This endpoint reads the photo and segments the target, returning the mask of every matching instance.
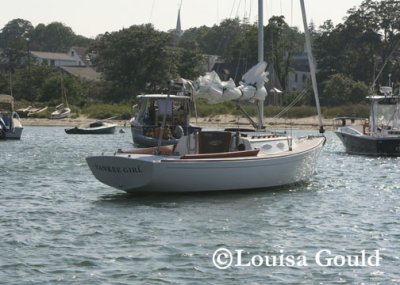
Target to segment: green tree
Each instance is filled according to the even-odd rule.
[[[304,41],[304,36],[295,28],[290,28],[285,21],[284,16],[275,16],[270,18],[268,24],[265,29],[265,40],[264,51],[267,62],[273,64],[276,75],[281,83],[283,89],[285,89],[288,75],[293,55],[296,52],[303,51]]]
[[[73,45],[76,38],[77,37],[70,27],[58,22],[53,22],[47,25],[40,24],[30,33],[31,43],[31,50],[39,50],[51,52],[65,52]]]
[[[96,54],[95,63],[98,69],[103,72],[105,79],[114,83],[115,90],[120,90],[119,94],[113,94],[119,97],[113,99],[115,100],[125,99],[147,88],[155,88],[160,85],[162,85],[168,80],[176,76],[176,63],[177,57],[176,50],[169,48],[169,44],[172,40],[171,35],[161,32],[155,30],[151,24],[146,25],[132,26],[130,28],[111,33],[107,33],[98,37],[95,44],[92,49],[93,53]]]
[[[358,103],[364,100],[368,93],[368,86],[360,81],[355,81],[351,78],[346,75],[342,74],[336,74],[331,76],[328,80],[323,83],[323,88],[321,96],[321,104],[328,106],[333,106],[351,104]]]
[[[22,66],[27,60],[28,51],[29,35],[33,29],[32,24],[28,21],[21,19],[16,19],[9,22],[5,25],[1,31],[0,36],[0,49],[3,49],[3,51],[0,55],[1,69],[8,71],[13,71],[18,68]]]
[[[204,61],[199,48],[197,42],[193,41],[181,41],[179,45],[180,46],[179,53],[179,60],[177,64],[177,71],[180,77],[188,79],[195,79],[199,77],[203,72],[203,66]]]

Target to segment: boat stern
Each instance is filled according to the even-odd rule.
[[[128,192],[137,191],[148,187],[151,181],[152,173],[152,164],[144,160],[134,159],[130,157],[120,156],[93,156],[86,158],[87,163],[94,176],[101,182],[109,186]]]

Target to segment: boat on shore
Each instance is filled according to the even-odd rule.
[[[117,124],[113,124],[105,122],[99,120],[94,122],[87,125],[79,126],[78,126],[71,128],[65,129],[66,134],[114,134]]]
[[[370,103],[370,118],[342,117],[334,118],[334,124],[337,128],[335,133],[342,142],[347,153],[352,154],[376,156],[400,156],[400,95],[393,95],[393,90],[391,86],[384,86],[380,88],[380,94],[376,95],[372,95],[367,97]]]
[[[51,119],[63,119],[69,117],[70,113],[71,113],[71,109],[68,107],[64,106],[64,104],[58,104],[60,105],[56,106],[56,110],[51,113]]]
[[[1,94],[0,97],[0,139],[20,139],[22,135],[23,128],[18,113],[14,111],[14,100],[13,96],[9,95]]]
[[[16,111],[22,119],[23,118],[34,116],[43,112],[47,110],[48,108],[47,106],[42,108],[38,108],[31,106],[27,106],[29,107],[17,109]]]

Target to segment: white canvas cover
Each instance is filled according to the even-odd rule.
[[[268,74],[265,70],[267,65],[266,62],[261,62],[254,66],[245,74],[243,76],[239,86],[236,86],[232,78],[227,81],[221,81],[218,75],[215,71],[209,72],[204,75],[199,77],[194,84],[195,88],[194,96],[207,99],[208,103],[216,103],[233,100],[241,99],[251,101],[257,100],[262,101],[267,97],[267,92],[264,86],[266,82],[268,82],[267,76]]]

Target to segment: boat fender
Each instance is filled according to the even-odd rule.
[[[176,139],[180,139],[184,134],[184,130],[182,126],[180,125],[178,125],[174,128],[173,135]]]
[[[6,136],[6,128],[4,122],[2,118],[0,118],[0,139],[4,139]]]
[[[0,117],[0,138],[5,138],[7,129],[5,124],[3,120],[4,119]]]

